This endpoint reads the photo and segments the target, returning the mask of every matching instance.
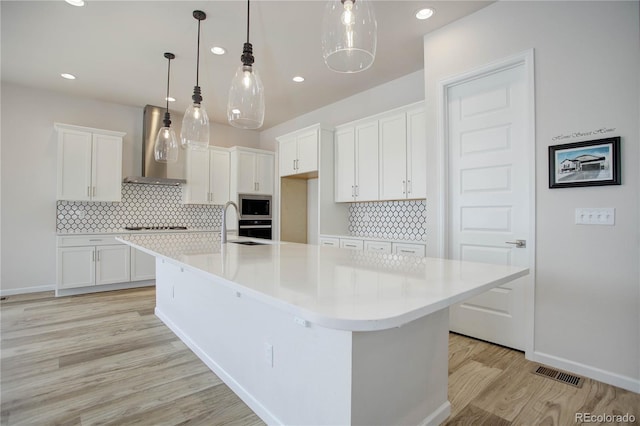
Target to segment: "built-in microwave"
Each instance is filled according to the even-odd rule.
[[[272,196],[267,195],[243,194],[239,194],[239,201],[240,219],[246,220],[257,219],[272,219],[272,212],[271,208],[272,204]]]

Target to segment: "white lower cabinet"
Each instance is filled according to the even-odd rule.
[[[57,274],[57,287],[61,289],[82,287],[126,282],[130,281],[130,251],[129,246],[118,242],[112,236],[71,236],[59,238]]]
[[[321,235],[319,239],[320,245],[329,246],[337,246],[348,249],[382,253],[425,257],[426,253],[426,245],[423,243],[413,243],[389,241],[377,240],[367,240],[363,238],[355,237],[348,237]]]
[[[364,241],[364,251],[368,251],[384,253],[392,253],[392,243],[384,241]]]
[[[130,262],[131,270],[130,268],[131,274],[130,281],[137,281],[155,279],[155,257],[137,249],[131,247],[131,258]]]
[[[363,250],[363,240],[354,239],[350,239],[340,238],[340,247],[343,248],[354,250]]]
[[[419,244],[401,243],[392,243],[392,250],[394,254],[407,255],[424,257],[426,253],[426,249],[424,245]]]
[[[327,237],[321,237],[319,240],[319,245],[322,246],[340,247],[340,242],[339,238]]]
[[[114,284],[118,284],[146,280],[151,280],[155,278],[155,258],[116,240],[116,235],[78,235],[74,236],[58,236],[57,263],[57,289],[69,289]]]

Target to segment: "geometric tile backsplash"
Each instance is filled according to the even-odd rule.
[[[349,211],[349,231],[352,236],[394,240],[419,241],[426,241],[426,200],[406,200],[402,201],[368,202],[350,204]]]
[[[57,201],[56,214],[56,231],[61,232],[116,232],[127,226],[185,226],[190,229],[197,228],[218,230],[221,226],[222,220],[222,206],[198,205],[188,205],[182,204],[182,186],[148,185],[122,183],[122,202]]]

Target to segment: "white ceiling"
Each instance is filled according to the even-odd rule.
[[[3,81],[133,106],[164,105],[167,60],[162,55],[169,50],[177,56],[172,62],[171,95],[178,100],[170,105],[172,112],[181,114],[189,103],[195,81],[197,22],[192,16],[193,9],[204,10],[208,18],[202,21],[200,79],[204,99],[203,103],[212,121],[226,123],[226,103],[230,81],[238,66],[246,33],[246,1],[86,1],[85,7],[74,7],[62,1],[1,1],[1,76]],[[378,23],[378,48],[374,66],[361,73],[341,74],[330,71],[323,62],[320,44],[320,30],[325,1],[280,1],[254,0],[251,4],[251,41],[254,47],[255,65],[263,80],[266,97],[265,129],[344,98],[423,68],[423,35],[488,5],[490,1],[373,1]],[[428,5],[437,11],[431,19],[422,22],[415,18],[415,11]],[[227,55],[217,57],[209,51],[216,44],[227,49]],[[76,81],[64,80],[59,75],[66,72],[77,75]],[[305,83],[297,84],[290,80],[296,75],[305,76]]]

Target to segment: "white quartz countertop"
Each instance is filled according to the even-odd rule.
[[[122,235],[118,240],[191,271],[212,279],[212,285],[224,285],[241,294],[275,306],[313,324],[329,328],[356,331],[382,330],[399,326],[472,297],[496,286],[528,274],[527,268],[476,263],[433,258],[425,258],[359,251],[328,247],[271,241],[264,245],[246,246],[229,242],[221,247],[219,232]]]

